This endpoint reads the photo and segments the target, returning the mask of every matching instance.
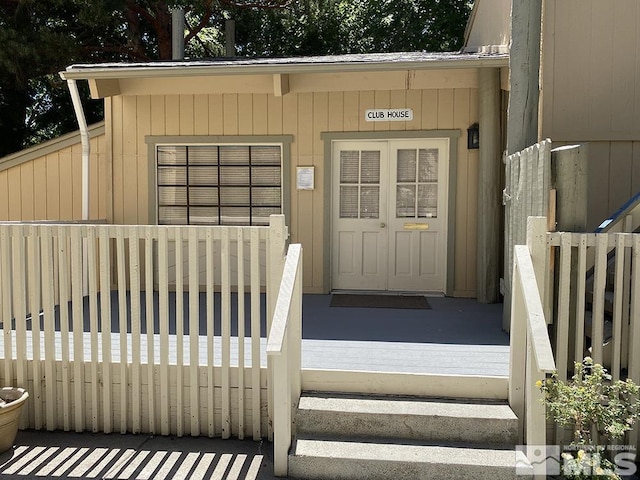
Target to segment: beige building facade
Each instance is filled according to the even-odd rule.
[[[304,289],[310,294],[337,290],[412,291],[476,297],[478,161],[481,150],[468,147],[468,129],[479,122],[479,69],[488,68],[504,81],[507,58],[505,54],[382,54],[376,55],[254,61],[186,62],[182,64],[83,65],[70,67],[63,75],[66,79],[89,82],[93,97],[105,100],[104,132],[92,140],[90,186],[90,217],[117,224],[262,224],[270,213],[285,212],[291,241],[303,243],[305,259]],[[0,181],[13,186],[1,218],[10,220],[79,219],[80,148],[77,144],[60,156],[58,177],[70,183],[54,193],[53,162],[44,155],[1,170]],[[43,195],[62,199],[60,208],[46,210]]]
[[[640,190],[640,37],[640,4],[634,0],[607,2],[599,0],[542,0],[541,87],[539,114],[539,139],[550,138],[555,145],[588,144],[589,201],[588,206],[588,228],[592,230]],[[510,0],[475,0],[471,22],[467,29],[465,52],[508,51],[510,34]]]

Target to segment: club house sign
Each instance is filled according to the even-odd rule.
[[[411,121],[413,118],[413,109],[370,109],[365,111],[365,119],[367,122],[386,121]]]

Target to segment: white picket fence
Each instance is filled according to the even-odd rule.
[[[559,378],[565,380],[574,374],[574,361],[580,361],[589,354],[596,363],[604,364],[615,379],[630,379],[640,384],[640,234],[623,233],[599,234],[547,232],[547,220],[543,217],[530,217],[526,246],[515,246],[512,310],[510,394],[515,401],[516,413],[520,414],[530,431],[525,430],[523,439],[528,444],[560,443],[561,438],[545,439],[544,411],[540,410],[539,392],[533,386],[536,380],[542,380],[552,365],[537,353],[546,341],[553,345],[553,357]],[[624,443],[638,447],[640,441],[638,426],[625,437]],[[526,267],[527,260],[532,262],[535,276]],[[538,369],[533,369],[528,365],[535,358]],[[529,304],[536,304],[533,317]],[[556,430],[555,435],[562,435],[561,430]],[[530,422],[531,417],[539,420]]]
[[[271,423],[267,415],[270,395],[266,364],[266,338],[281,279],[287,233],[283,216],[272,216],[270,227],[149,226],[0,224],[0,384],[24,387],[31,393],[22,427],[52,430],[146,432],[162,434],[265,437]],[[207,269],[203,285],[199,279],[203,259]],[[266,289],[266,320],[261,302]]]

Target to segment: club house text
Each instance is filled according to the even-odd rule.
[[[382,121],[411,121],[413,118],[413,109],[371,109],[365,111],[365,120],[369,122]]]

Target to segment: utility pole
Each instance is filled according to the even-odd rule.
[[[511,0],[511,40],[509,60],[510,82],[507,128],[507,155],[521,151],[538,142],[538,113],[540,89],[539,85],[542,6],[542,0]],[[509,331],[511,320],[511,285],[504,284],[503,330]],[[512,278],[511,272],[513,267],[507,260],[513,257],[505,250],[504,278],[507,280]],[[506,235],[509,229],[505,228],[505,249],[510,248]],[[509,221],[509,203],[505,211],[505,222]]]
[[[538,142],[538,118],[541,30],[542,0],[512,0],[511,21],[511,39],[509,67],[510,71],[510,87],[508,111],[507,138],[507,153],[512,154]]]

